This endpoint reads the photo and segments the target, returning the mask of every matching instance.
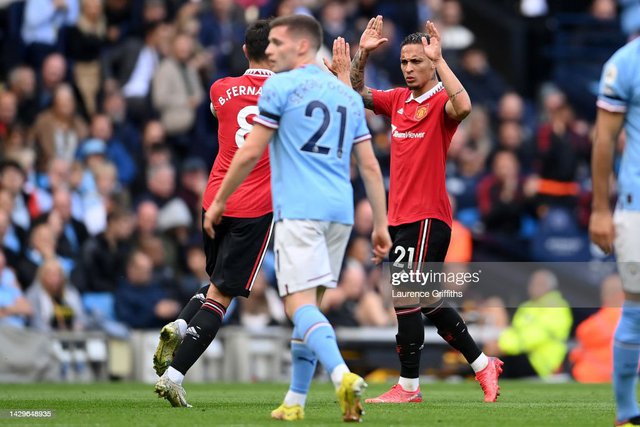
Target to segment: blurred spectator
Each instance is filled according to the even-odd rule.
[[[323,28],[323,44],[326,46],[332,46],[335,38],[342,37],[349,42],[353,40],[354,42],[357,35],[354,31],[353,26],[349,25],[347,18],[348,11],[346,5],[342,2],[338,0],[327,1],[321,11],[320,17],[320,21]]]
[[[11,218],[13,223],[25,230],[29,229],[31,223],[31,219],[40,213],[39,208],[32,194],[25,191],[26,173],[19,163],[13,160],[5,160],[0,163],[0,188],[8,193],[4,194],[11,200],[10,206],[7,206],[6,211],[11,213]]]
[[[58,53],[52,53],[46,57],[43,63],[37,89],[38,99],[38,107],[39,111],[49,108],[52,104],[54,96],[54,93],[58,86],[65,82],[67,71],[67,61],[65,57]]]
[[[366,272],[360,263],[352,259],[348,259],[343,270],[338,287],[327,291],[321,304],[323,312],[333,325],[340,326],[389,326],[394,324],[395,314],[392,310],[386,309],[380,294],[369,288],[367,284]]]
[[[611,382],[613,367],[613,356],[612,349],[615,330],[621,315],[624,298],[622,283],[619,276],[615,275],[606,278],[601,285],[601,308],[594,314],[579,324],[576,330],[576,337],[577,345],[571,352],[569,358],[573,364],[572,375],[576,381],[586,383],[606,383]]]
[[[193,223],[200,224],[202,213],[202,198],[208,179],[208,172],[207,167],[204,161],[197,157],[190,157],[183,162],[180,175],[180,188],[177,195],[186,203],[192,215]]]
[[[589,163],[590,151],[590,143],[588,135],[589,128],[585,122],[577,120],[563,93],[557,90],[551,90],[545,96],[543,101],[547,120],[541,124],[538,129],[534,168],[538,176],[534,186],[537,195],[539,208],[538,216],[544,216],[548,205],[575,207],[577,196],[580,190],[578,181],[581,164],[586,167]]]
[[[138,205],[136,211],[136,219],[134,240],[137,241],[150,236],[156,235],[158,228],[158,207],[152,200],[143,200]]]
[[[573,320],[570,307],[558,289],[557,277],[551,272],[547,270],[537,270],[532,274],[528,286],[529,300],[519,305],[513,317],[511,326],[502,332],[497,343],[497,348],[494,344],[491,349],[487,348],[489,354],[500,355],[504,363],[503,377],[510,378],[538,376],[544,378],[556,373],[561,367],[567,352],[567,343]]]
[[[370,202],[366,199],[362,199],[356,203],[354,214],[354,227],[353,231],[359,236],[362,237],[369,238],[373,230],[373,213]]]
[[[152,268],[153,282],[158,284],[163,287],[168,294],[168,297],[179,299],[179,293],[175,283],[176,281],[176,262],[175,258],[171,258],[176,253],[170,253],[166,249],[164,240],[158,236],[152,235],[138,240],[136,249],[142,252],[150,258],[152,263]],[[178,255],[182,256],[185,254],[181,253]]]
[[[449,194],[455,197],[457,209],[457,218],[462,223],[468,227],[474,227],[476,223],[480,220],[478,208],[477,191],[478,186],[485,173],[485,164],[487,156],[487,151],[479,147],[471,141],[462,141],[463,146],[457,154],[455,164],[455,170],[449,173],[446,183]],[[466,132],[464,127],[459,127],[452,142],[452,146],[456,147],[453,142],[457,142],[459,137]]]
[[[34,224],[30,230],[28,247],[26,247],[22,257],[16,266],[16,272],[20,283],[24,286],[29,286],[33,281],[35,277],[37,269],[48,259],[54,259],[60,265],[66,277],[69,277],[75,264],[71,258],[62,256],[56,252],[56,236],[58,232],[59,225],[52,220],[52,224],[49,221],[38,224]]]
[[[87,240],[82,249],[82,265],[85,270],[84,277],[85,281],[81,289],[84,292],[115,292],[118,281],[124,274],[126,258],[130,248],[128,239],[132,230],[132,225],[128,213],[116,211],[108,215],[105,231]]]
[[[161,23],[155,22],[146,24],[144,31],[144,41],[134,38],[127,38],[124,43],[114,48],[103,55],[102,73],[105,80],[105,89],[108,93],[121,89],[126,101],[128,118],[135,124],[139,126],[153,115],[149,98],[153,76],[160,59],[159,46],[161,39]]]
[[[238,70],[231,70],[232,56],[237,55],[243,55],[240,48],[244,42],[245,23],[242,9],[232,0],[210,0],[200,15],[200,29],[199,40],[203,47],[211,51],[213,55],[213,60],[216,66],[216,73],[211,80],[213,80],[230,75],[239,75]],[[246,61],[243,61],[242,69],[246,67]],[[238,50],[234,54],[234,46]]]
[[[21,288],[13,271],[7,267],[4,253],[0,250],[0,325],[7,325],[19,328],[25,327],[28,320],[32,314],[32,307],[23,295]]]
[[[514,154],[508,151],[500,151],[494,157],[491,173],[481,180],[478,186],[478,207],[487,232],[493,232],[513,236],[519,232],[525,207],[525,200],[523,192],[523,181],[520,175],[518,161]]]
[[[10,135],[11,129],[17,124],[18,102],[17,96],[12,91],[0,91],[0,143],[2,143],[3,148]]]
[[[112,91],[111,93],[105,94],[102,109],[105,115],[110,118],[112,124],[113,138],[119,140],[126,148],[128,152],[133,158],[135,163],[139,164],[143,162],[142,146],[140,130],[133,125],[133,123],[128,120],[125,99],[120,91]]]
[[[101,0],[81,0],[81,12],[76,25],[67,30],[67,49],[68,57],[74,61],[73,68],[73,76],[87,114],[91,117],[97,110],[97,96],[101,85],[100,62],[100,56],[106,45],[106,34],[107,28]]]
[[[114,197],[119,189],[117,185],[117,169],[111,162],[103,161],[96,164],[92,169],[92,173],[95,180],[95,190],[83,196],[84,214],[85,212],[84,221],[87,229],[92,236],[104,231],[106,226],[108,214],[118,207],[114,205]],[[120,199],[116,199],[121,207],[129,207],[124,203],[126,195],[119,193]]]
[[[462,23],[464,17],[462,8],[458,0],[446,0],[442,2],[440,13],[440,19],[439,24],[443,54],[448,60],[452,67],[457,67],[459,62],[460,52],[469,47],[475,42],[475,35],[466,27]]]
[[[61,223],[61,227],[60,234],[57,239],[56,252],[62,256],[71,259],[78,259],[81,254],[81,248],[89,236],[84,223],[72,217],[72,197],[70,192],[64,188],[59,188],[53,191],[53,205],[51,210],[38,218],[35,223],[44,222],[48,222],[50,215],[57,215]]]
[[[161,121],[169,138],[170,143],[179,155],[179,157],[183,157],[192,141],[190,137],[195,121],[197,109],[204,99],[204,93],[196,70],[189,62],[193,55],[194,47],[194,40],[187,34],[178,34],[173,41],[172,52],[170,56],[163,59],[157,69],[153,78],[152,95],[153,106],[160,113]]]
[[[12,267],[15,267],[22,256],[22,254],[26,240],[26,232],[20,228],[13,225],[9,215],[4,206],[0,206],[0,240],[3,254],[7,264]],[[0,198],[4,197],[6,200],[6,191],[0,191]]]
[[[125,323],[132,328],[147,329],[160,327],[170,320],[175,319],[181,308],[178,302],[167,298],[167,293],[159,283],[153,281],[153,264],[151,258],[140,250],[134,250],[129,257],[126,267],[126,277],[120,279],[116,293],[116,312],[118,319]]]
[[[90,132],[91,137],[106,142],[104,156],[116,166],[118,178],[119,182],[123,185],[127,185],[133,182],[137,173],[137,168],[134,158],[128,151],[125,146],[113,133],[113,129],[111,119],[106,114],[97,114],[92,117]]]
[[[37,193],[37,201],[41,212],[47,212],[51,210],[53,206],[53,194],[58,190],[69,191],[71,200],[71,214],[74,219],[82,220],[84,216],[81,194],[73,187],[72,178],[72,163],[62,158],[54,158],[50,163],[46,176],[42,174],[36,177],[36,187],[34,191]]]
[[[496,116],[497,124],[510,121],[516,122],[521,125],[523,133],[523,139],[528,140],[534,136],[534,131],[537,125],[536,118],[521,95],[513,91],[507,91],[500,99],[497,107]]]
[[[38,110],[38,104],[36,96],[36,78],[34,70],[27,66],[17,66],[10,71],[8,80],[9,88],[16,96],[18,100],[18,104],[17,121],[24,126],[31,126],[35,120]]]
[[[640,34],[640,4],[634,0],[617,0],[621,8],[621,23],[622,29],[627,36],[631,38]]]
[[[263,271],[260,271],[256,277],[251,292],[251,297],[247,298],[237,299],[240,306],[239,315],[239,323],[250,330],[257,331],[264,327],[285,324],[287,320],[284,310],[284,306],[279,298],[276,290],[272,287],[270,287]]]
[[[175,22],[177,33],[188,35],[193,39],[194,45],[194,54],[188,63],[197,71],[202,85],[208,85],[212,76],[215,74],[215,65],[212,51],[203,47],[199,40],[199,36],[201,29],[198,14],[202,3],[190,1],[182,4],[177,14]]]
[[[182,303],[186,304],[191,298],[201,287],[209,284],[210,278],[206,271],[206,258],[202,246],[202,236],[193,235],[186,246],[185,251],[186,265],[187,269],[181,276],[178,282],[178,292]],[[252,288],[252,296],[256,288],[254,283],[254,288]],[[276,292],[276,297],[279,299]],[[284,311],[281,312],[284,316]]]
[[[140,150],[140,156],[137,160],[139,171],[135,182],[132,187],[132,193],[137,197],[147,192],[147,185],[148,173],[151,168],[157,166],[167,163],[172,163],[172,154],[170,148],[165,143],[165,131],[163,126],[159,120],[150,120],[143,126]]]
[[[185,257],[185,250],[189,240],[191,227],[193,222],[190,210],[182,199],[176,197],[167,203],[158,211],[158,229],[161,234],[165,258],[162,263],[169,265],[174,272],[182,270],[186,264]]]
[[[458,73],[458,77],[463,83],[475,105],[482,105],[486,107],[491,111],[495,111],[499,100],[506,90],[506,85],[501,76],[492,69],[488,61],[485,51],[475,46],[472,46],[462,53],[460,63],[460,69]]]
[[[23,40],[27,48],[27,58],[31,66],[38,70],[47,55],[55,51],[59,51],[59,31],[62,27],[74,25],[79,15],[79,0],[30,0],[25,2],[24,19],[21,32]]]
[[[65,330],[82,331],[87,325],[86,318],[79,292],[68,280],[59,262],[52,257],[44,261],[37,270],[36,280],[29,288],[26,295],[33,308],[33,318],[32,327],[37,330],[45,332]]]
[[[529,140],[525,140],[525,133],[520,123],[516,121],[509,120],[500,122],[497,129],[497,146],[495,147],[496,151],[508,151],[514,154],[518,160],[522,170],[526,173],[531,171],[531,163],[533,158],[533,154]]]
[[[169,163],[162,163],[151,167],[147,172],[147,180],[146,185],[148,192],[144,195],[142,199],[149,199],[155,202],[161,211],[167,203],[175,197],[176,191],[176,186],[175,177],[176,172],[174,166]]]
[[[167,5],[173,2],[170,0],[167,1],[163,0],[143,0],[142,5],[141,16],[135,18],[140,21],[137,26],[138,27],[134,28],[136,36],[143,37],[144,33],[140,29],[149,24],[155,22],[169,22],[168,15]]]
[[[88,136],[88,127],[76,112],[76,106],[73,92],[70,86],[66,84],[60,84],[54,91],[52,107],[39,115],[32,130],[31,138],[35,144],[37,155],[36,170],[45,174],[52,159],[61,158],[70,162],[74,160],[76,151],[81,140]]]
[[[107,40],[113,45],[118,44],[133,32],[134,28],[133,17],[133,6],[134,2],[131,0],[105,0],[104,5],[104,10],[107,21]]]

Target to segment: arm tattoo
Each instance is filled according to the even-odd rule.
[[[363,101],[364,107],[367,109],[373,110],[374,108],[372,93],[370,88],[365,88],[365,92],[361,94]]]
[[[355,55],[351,63],[350,74],[350,78],[353,89],[357,92],[362,92],[364,85],[364,70],[366,62],[367,55],[363,55],[359,49]]]
[[[364,85],[364,70],[368,54],[363,54],[359,49],[351,62],[350,74],[350,78],[353,89],[361,95],[362,97],[365,108],[373,110],[373,100],[371,90]]]
[[[464,88],[460,88],[459,90],[454,93],[450,95],[449,94],[449,99],[453,102],[457,96],[465,90]]]

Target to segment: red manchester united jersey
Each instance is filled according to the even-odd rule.
[[[374,110],[375,114],[383,114],[391,118],[391,167],[388,220],[390,225],[398,225],[410,223],[427,218],[435,218],[445,222],[451,227],[452,215],[445,184],[446,155],[452,138],[459,123],[446,114],[445,107],[448,97],[441,82],[434,88],[417,98],[413,98],[411,91],[407,88],[401,88],[385,91],[372,90]]]
[[[219,151],[212,168],[203,198],[203,208],[207,210],[216,194],[238,148],[244,143],[245,137],[253,127],[253,119],[259,112],[257,105],[258,99],[262,91],[262,87],[267,78],[273,74],[271,71],[259,69],[249,69],[242,76],[223,78],[214,82],[210,89],[210,99],[217,116],[219,124],[218,133]],[[268,152],[263,155],[246,179],[228,199],[224,215],[233,217],[246,218],[262,216],[272,211],[272,206],[270,186],[270,172]]]

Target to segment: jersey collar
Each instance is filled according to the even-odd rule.
[[[416,98],[413,97],[413,93],[410,93],[410,95],[404,103],[408,103],[415,100],[416,102],[421,103],[423,102],[432,96],[436,93],[444,89],[444,85],[440,82],[430,90]]]
[[[244,73],[244,75],[249,75],[266,76],[270,76],[274,74],[271,70],[263,69],[247,69]]]

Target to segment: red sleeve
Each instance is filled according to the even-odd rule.
[[[219,79],[214,82],[211,86],[209,91],[210,99],[211,102],[215,109],[217,110],[220,105],[218,101],[218,99],[220,96],[221,89],[222,83],[225,79]]]
[[[373,104],[373,110],[375,114],[383,114],[390,118],[398,93],[403,89],[399,88],[383,91],[374,89],[370,89],[372,94]]]
[[[447,136],[445,139],[445,152],[448,151],[450,145],[453,137],[458,127],[461,122],[449,116],[446,111],[446,104],[449,98],[446,94],[446,91],[443,91],[442,101],[443,123],[444,128]]]

